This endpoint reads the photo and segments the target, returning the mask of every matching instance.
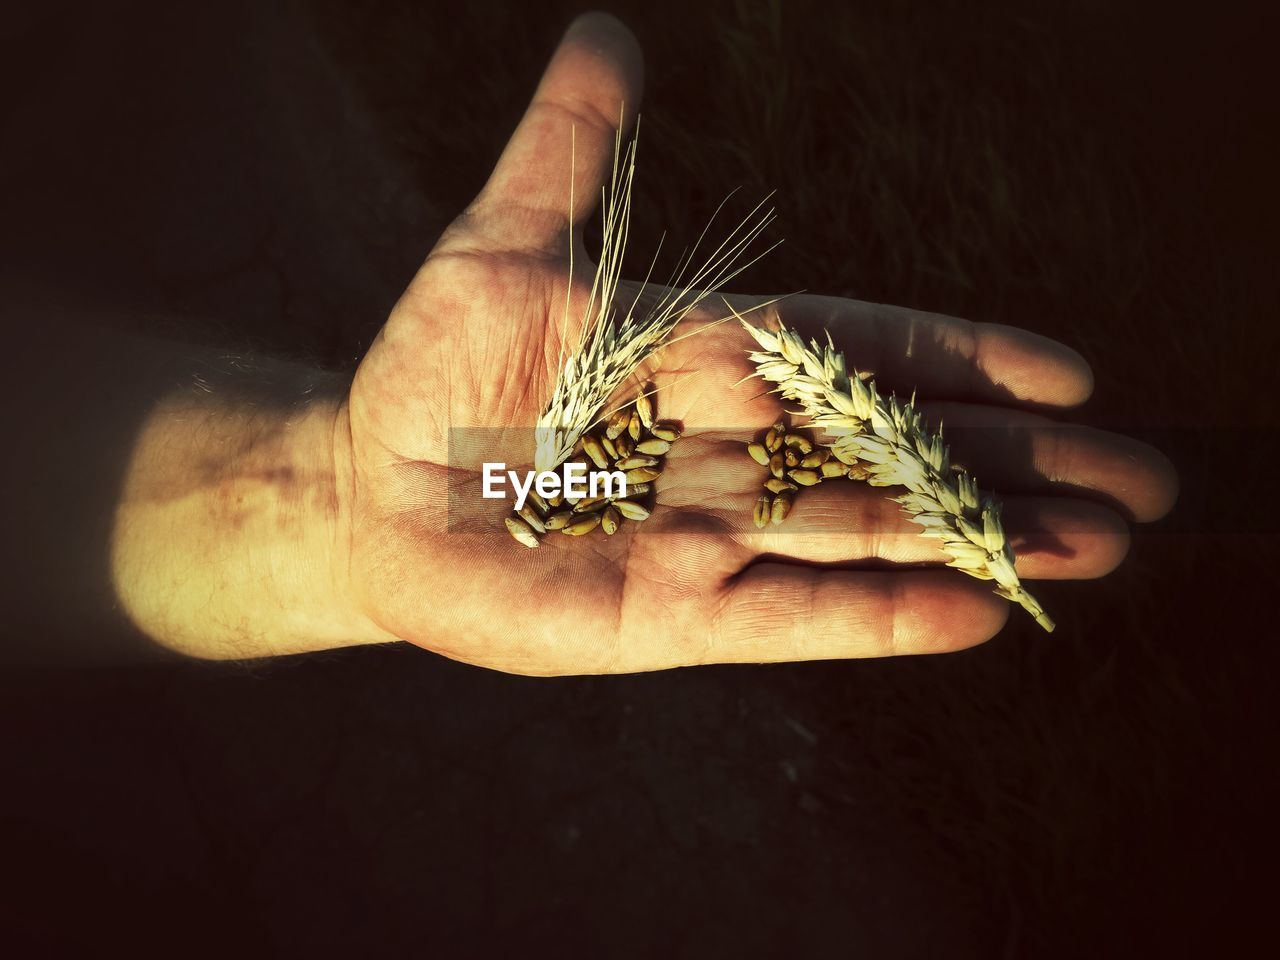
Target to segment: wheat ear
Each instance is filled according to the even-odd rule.
[[[914,402],[879,395],[873,380],[848,374],[844,356],[829,339],[825,346],[804,339],[783,324],[777,333],[760,329],[739,318],[761,349],[750,354],[757,376],[772,384],[782,397],[799,402],[812,423],[829,437],[826,444],[842,463],[862,465],[872,486],[905,486],[909,492],[894,498],[910,521],[922,527],[921,535],[937,539],[951,559],[948,564],[975,578],[996,581],[995,593],[1024,607],[1046,631],[1054,630],[1054,622],[1021,583],[1015,570],[1015,555],[1004,534],[998,502],[980,493],[975,481],[961,468],[952,466],[941,433],[925,426]]]
[[[616,136],[612,178],[602,193],[603,235],[602,247],[576,347],[565,356],[569,302],[566,298],[560,371],[551,397],[535,426],[535,469],[550,471],[569,458],[581,437],[607,414],[606,405],[617,390],[666,340],[675,327],[704,300],[770,250],[772,246],[742,262],[750,245],[774,219],[774,209],[765,207],[768,197],[756,205],[697,269],[691,269],[698,247],[706,236],[710,222],[695,245],[681,257],[661,296],[640,304],[654,266],[629,304],[615,303],[628,239],[637,142],[634,137],[623,152],[621,132]]]

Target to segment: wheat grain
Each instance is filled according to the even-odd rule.
[[[632,500],[625,499],[615,501],[613,505],[622,516],[634,521],[642,521],[647,519],[650,515],[650,510],[642,504]]]
[[[784,427],[782,423],[778,422],[767,431],[764,440],[763,445],[766,451],[770,454],[775,453],[783,447]]]
[[[587,435],[582,438],[582,443],[583,449],[600,470],[606,469],[609,464],[609,458],[604,448],[599,440],[593,436]]]
[[[664,455],[670,450],[672,442],[656,438],[650,438],[638,441],[635,447],[635,451],[640,454],[651,455]]]
[[[1027,610],[1045,630],[1052,631],[1055,625],[1036,599],[1022,586],[1015,570],[1015,555],[1005,536],[997,501],[981,494],[968,473],[950,464],[949,453],[940,433],[928,430],[914,402],[879,395],[873,380],[849,374],[843,354],[835,348],[828,334],[826,346],[804,339],[784,325],[775,333],[754,326],[735,313],[761,349],[749,353],[758,377],[770,383],[783,398],[799,402],[812,425],[830,437],[827,445],[838,460],[850,465],[849,475],[877,486],[904,486],[908,492],[894,498],[910,521],[922,527],[921,535],[937,539],[951,559],[948,564],[975,578],[995,581],[995,593]],[[773,519],[778,522],[776,500]]]
[[[572,511],[559,511],[548,516],[544,522],[545,527],[549,530],[558,530],[563,528],[572,520],[573,516]]]
[[[641,426],[647,430],[651,430],[654,424],[654,411],[652,402],[647,393],[641,393],[636,399],[635,404],[636,412],[640,418]]]
[[[616,440],[628,427],[630,420],[630,412],[624,409],[620,409],[613,414],[609,420],[609,424],[606,430],[606,437],[611,440]]]
[[[780,524],[785,520],[791,509],[794,502],[795,493],[789,491],[783,491],[776,496],[773,500],[771,511],[771,517],[772,521],[775,525]]]
[[[512,537],[527,547],[536,548],[540,545],[540,541],[531,527],[523,520],[516,516],[510,516],[505,519],[505,524]]]
[[[621,521],[621,517],[618,510],[613,505],[609,505],[604,509],[601,519],[601,528],[607,536],[612,536],[619,528]]]
[[[657,457],[640,455],[632,455],[632,456],[618,460],[615,465],[619,469],[624,471],[657,465],[659,461]]]
[[[755,504],[753,516],[755,525],[759,528],[764,528],[770,523],[772,508],[772,499],[767,492],[760,494]]]
[[[812,441],[802,435],[794,433],[787,433],[784,438],[784,443],[785,447],[798,451],[802,454],[810,454],[814,449],[814,445]]]
[[[561,533],[571,536],[581,536],[591,532],[600,524],[601,516],[599,512],[592,512],[584,515],[563,527]]]
[[[542,518],[532,504],[526,502],[517,512],[517,516],[524,520],[527,525],[538,534],[547,532]]]

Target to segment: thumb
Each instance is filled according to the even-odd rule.
[[[579,16],[568,29],[544,73],[527,110],[508,143],[486,185],[457,226],[469,246],[493,250],[562,252],[564,232],[571,222],[575,228],[590,215],[599,200],[601,188],[611,173],[617,132],[629,128],[634,121],[643,86],[643,59],[637,40],[619,20],[600,12]]]

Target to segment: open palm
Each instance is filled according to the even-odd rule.
[[[612,18],[589,14],[572,26],[484,191],[433,249],[359,368],[347,406],[351,440],[350,577],[364,612],[390,634],[471,663],[528,674],[623,672],[702,663],[832,658],[960,649],[995,635],[1009,609],[981,583],[940,568],[945,557],[900,517],[882,490],[836,481],[805,491],[786,525],[757,530],[750,519],[763,471],[743,454],[743,441],[778,418],[781,404],[754,384],[737,385],[749,373],[748,340],[720,302],[690,317],[680,332],[700,331],[661,351],[646,370],[662,414],[685,428],[657,485],[655,514],[610,536],[546,537],[540,550],[528,550],[511,540],[502,524],[510,505],[480,498],[479,459],[504,460],[513,467],[532,461],[532,426],[551,392],[565,339],[575,340],[592,271],[580,247],[569,286],[569,173],[573,156],[575,241],[611,166],[618,107],[638,102],[641,66],[635,40]],[[1005,496],[1006,520],[1023,577],[1069,578],[1099,576],[1118,564],[1128,545],[1125,519],[1150,519],[1169,509],[1176,484],[1165,460],[1143,444],[1085,428],[1062,428],[1021,407],[1070,406],[1087,398],[1089,369],[1073,350],[1021,330],[833,298],[799,297],[756,311],[758,323],[776,315],[804,331],[828,328],[854,364],[875,371],[883,385],[944,401],[924,409],[948,422],[955,456]],[[765,298],[733,297],[736,310],[752,309]]]

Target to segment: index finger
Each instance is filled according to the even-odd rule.
[[[825,341],[825,329],[844,353],[850,369],[873,372],[881,389],[909,396],[915,389],[928,398],[1010,403],[1055,408],[1073,407],[1085,401],[1093,390],[1093,373],[1084,358],[1071,347],[1031,331],[1000,324],[976,322],[941,314],[832,297],[804,295],[779,302],[775,315],[807,337]]]

